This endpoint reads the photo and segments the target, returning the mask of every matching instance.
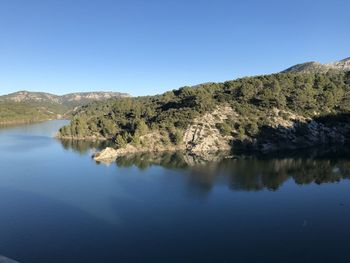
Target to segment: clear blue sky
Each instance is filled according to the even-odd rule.
[[[20,90],[43,91],[61,94],[70,92],[99,90],[128,92],[134,95],[147,95],[155,94],[183,86],[212,81],[222,81],[244,76],[276,72],[294,64],[311,60],[329,62],[350,56],[350,1],[268,0],[247,0],[243,1],[223,0],[200,1],[196,0],[145,0],[141,1],[129,0],[122,1],[90,0],[0,0],[0,95]]]

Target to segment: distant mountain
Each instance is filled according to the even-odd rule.
[[[129,97],[130,95],[125,93],[113,92],[91,92],[73,93],[60,96],[48,93],[40,92],[19,91],[17,92],[2,96],[0,96],[0,101],[21,102],[38,102],[42,103],[44,102],[48,103],[65,104],[72,104],[72,103],[76,104],[87,103],[93,101],[99,101],[108,99],[112,98],[116,98]]]
[[[40,92],[19,91],[8,95],[0,96],[0,124],[32,122],[53,119],[67,118],[71,114],[73,110],[80,106],[82,106],[95,101],[102,101],[113,98],[120,98],[129,97],[129,94],[116,92],[91,92],[73,93],[60,96],[48,93]]]
[[[83,104],[88,103],[92,101],[99,101],[108,99],[113,98],[119,98],[130,97],[130,95],[126,93],[112,92],[84,92],[80,93],[72,93],[61,96],[60,95],[60,100],[64,105],[64,103],[68,104],[73,103],[80,103],[78,104],[85,103]]]
[[[326,64],[322,64],[318,62],[308,62],[300,64],[295,65],[281,72],[284,73],[325,73],[331,70],[336,71],[350,71],[350,57],[339,61]]]

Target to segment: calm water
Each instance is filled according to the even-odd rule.
[[[56,130],[66,122],[60,121],[0,129],[0,254],[17,260],[23,263],[136,262],[350,262],[350,180],[350,159],[347,154],[333,155],[292,155],[288,157],[253,157],[241,156],[216,163],[205,164],[202,160],[179,154],[165,154],[158,156],[146,154],[120,159],[112,165],[96,164],[90,157],[93,149],[101,146],[79,142],[61,142],[51,138]]]

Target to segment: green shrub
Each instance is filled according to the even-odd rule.
[[[227,136],[231,134],[232,130],[232,128],[229,124],[224,122],[225,123],[218,123],[217,122],[216,127],[220,132],[223,136]]]

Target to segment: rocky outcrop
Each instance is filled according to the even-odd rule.
[[[337,62],[332,63],[328,64],[325,64],[332,68],[334,68],[344,71],[350,71],[350,57],[345,59],[344,59]]]
[[[328,121],[326,126],[321,117],[307,118],[290,113],[290,116],[285,119],[278,117],[272,118],[274,125],[262,127],[257,137],[255,148],[264,152],[277,150],[296,149],[323,146],[341,145],[346,143],[349,132],[350,131],[349,122],[345,119],[332,124]],[[276,110],[276,114],[278,115],[278,110]]]
[[[98,101],[105,100],[112,98],[119,98],[130,97],[130,95],[125,93],[115,92],[83,92],[81,93],[73,93],[60,96],[60,101],[63,103],[67,103],[76,102],[80,103],[81,102]]]
[[[107,162],[112,161],[116,159],[118,155],[118,151],[116,149],[109,147],[108,147],[103,150],[94,154],[93,156],[94,160],[103,162]]]
[[[115,161],[117,157],[122,156],[129,154],[133,154],[143,152],[148,152],[146,151],[152,152],[148,149],[143,147],[136,147],[130,144],[129,144],[125,147],[117,149],[116,149],[109,147],[108,147],[101,151],[96,153],[93,155],[93,159],[98,162],[109,163]]]
[[[284,73],[325,73],[331,70],[346,71],[350,71],[350,58],[347,58],[342,60],[330,63],[324,64],[322,64],[318,62],[308,62],[300,64],[295,65],[281,72]]]
[[[141,145],[136,146],[130,143],[124,147],[117,149],[112,148],[108,147],[101,151],[94,154],[93,159],[98,162],[109,163],[115,161],[117,157],[133,154],[148,152],[160,153],[168,151],[172,152],[178,150],[183,150],[182,144],[178,146],[170,145],[164,145],[162,141],[162,136],[157,132],[153,132],[146,135],[140,137]]]
[[[196,157],[196,159],[211,160],[213,159],[213,153],[221,151],[230,151],[232,147],[231,143],[233,138],[232,136],[223,136],[216,126],[218,123],[222,123],[229,118],[237,117],[237,114],[228,106],[223,107],[217,107],[213,112],[207,113],[200,117],[193,120],[189,127],[185,130],[182,143],[176,145],[164,143],[164,136],[158,132],[152,132],[140,137],[141,144],[137,147],[131,144],[129,144],[122,148],[118,149],[107,148],[93,156],[94,159],[99,162],[107,162],[114,161],[117,157],[132,154],[146,152],[151,152],[158,153],[163,152],[184,151]]]
[[[238,116],[232,109],[231,107],[227,106],[225,107],[218,107],[212,113],[207,113],[200,117],[195,119],[185,132],[183,142],[187,151],[194,153],[214,152],[226,150],[230,150],[232,146],[231,147],[232,136],[223,136],[217,128],[217,124],[222,123],[229,118],[233,118]]]

